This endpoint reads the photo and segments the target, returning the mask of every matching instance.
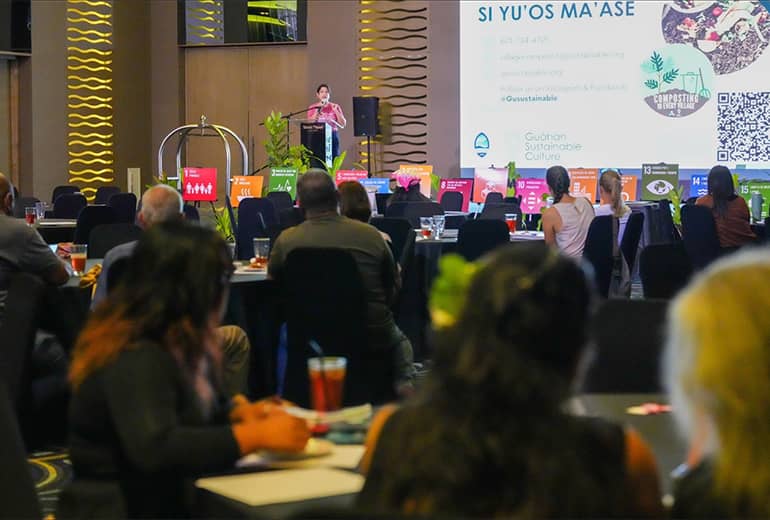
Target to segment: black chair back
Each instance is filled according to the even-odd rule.
[[[403,217],[407,219],[414,228],[420,228],[420,217],[431,217],[435,215],[444,215],[444,211],[440,204],[433,202],[408,202],[404,209]],[[390,216],[388,213],[386,216]]]
[[[704,206],[691,205],[683,207],[681,212],[683,233],[682,240],[686,251],[695,269],[700,271],[720,256],[721,250],[714,219],[711,209]]]
[[[100,186],[97,190],[95,195],[94,204],[107,204],[112,196],[121,193],[120,188],[116,186]]]
[[[380,215],[386,215],[387,203],[388,199],[393,195],[389,193],[375,193],[376,212]]]
[[[271,191],[265,197],[272,202],[274,206],[277,213],[279,213],[285,209],[291,208],[295,205],[289,193],[284,191]]]
[[[469,261],[474,261],[483,255],[499,246],[510,242],[510,237],[508,228],[505,222],[498,220],[469,220],[460,227],[458,235],[457,250],[459,254]]]
[[[67,194],[72,194],[76,193],[80,191],[79,187],[75,185],[61,185],[55,187],[52,193],[51,202],[55,203],[59,196]]]
[[[464,223],[468,221],[468,216],[464,215],[445,215],[445,229],[453,229],[458,230]]]
[[[137,205],[137,198],[135,194],[131,193],[119,193],[111,196],[108,200],[107,204],[115,210],[119,223],[134,224],[136,219]]]
[[[296,226],[305,221],[305,214],[303,209],[299,207],[288,207],[290,208],[285,208],[279,212],[279,221],[281,230]]]
[[[266,214],[272,215],[274,226],[276,223],[274,206],[268,199],[260,198],[246,198],[240,201],[238,209],[238,225],[236,237],[236,257],[241,260],[247,260],[253,257],[253,239],[258,237],[262,238],[269,237]]]
[[[21,218],[25,218],[25,209],[29,207],[34,207],[40,201],[35,197],[21,197],[15,201],[14,212],[14,217]]]
[[[191,222],[200,222],[200,217],[198,209],[194,206],[189,204],[183,204],[183,212],[185,216],[185,219]]]
[[[503,194],[498,192],[491,192],[487,194],[485,200],[485,204],[500,204],[504,203]]]
[[[582,390],[586,393],[659,393],[663,391],[660,379],[660,359],[663,347],[667,304],[666,300],[639,300],[611,299],[602,302],[594,318],[591,329],[592,336],[595,347],[595,354],[589,365]]]
[[[592,266],[597,292],[602,296],[606,298],[608,296],[613,266],[613,253],[612,232],[613,216],[603,216],[595,217],[590,224],[586,238],[583,254],[583,260],[587,262]]]
[[[403,218],[374,217],[370,220],[370,224],[382,232],[386,233],[391,237],[394,259],[401,264],[402,268],[407,264],[414,252],[414,246],[416,234],[409,221]]]
[[[674,297],[678,291],[686,286],[692,275],[693,269],[689,258],[681,242],[673,244],[665,244],[651,245],[644,248],[640,255],[639,273],[642,281],[644,298],[669,299]]]
[[[59,195],[54,203],[54,218],[63,219],[77,219],[81,210],[87,206],[86,198],[81,193],[71,193]]]
[[[0,474],[0,519],[38,519],[43,518],[38,502],[36,490],[30,471],[25,447],[14,408],[10,401],[5,387],[0,383],[0,458],[3,462],[3,470]]]
[[[6,299],[5,311],[0,324],[0,336],[2,340],[2,348],[0,348],[0,381],[5,383],[12,406],[16,409],[20,408],[30,389],[30,356],[33,350],[36,332],[39,324],[39,317],[45,301],[45,285],[38,277],[24,273],[17,273],[10,277]]]
[[[659,201],[657,209],[661,227],[660,231],[661,237],[661,243],[667,243],[678,242],[681,238],[678,231],[674,225],[673,218],[671,211],[671,201],[664,199]]]
[[[513,203],[486,203],[478,217],[479,219],[486,220],[505,220],[505,214],[518,214],[519,216],[517,222],[520,225],[522,221],[522,215],[520,205]]]
[[[441,196],[440,204],[445,211],[462,211],[464,199],[462,192],[448,191]]]
[[[93,205],[84,207],[78,216],[74,238],[74,242],[78,244],[89,244],[90,235],[92,230],[97,226],[118,223],[118,216],[114,209],[108,206],[98,205],[100,206]]]
[[[628,219],[620,246],[622,252],[631,273],[633,272],[644,223],[644,213],[631,213]]]
[[[141,236],[142,232],[141,228],[133,224],[121,223],[114,223],[94,226],[89,237],[88,258],[104,258],[109,250],[117,246],[126,243],[138,240]]]
[[[393,397],[393,365],[391,352],[376,353],[367,348],[368,341],[366,328],[367,308],[365,289],[355,261],[351,253],[343,249],[314,248],[301,248],[290,252],[286,260],[285,275],[281,281],[283,287],[288,333],[288,355],[284,384],[284,397],[305,407],[310,404],[307,359],[315,356],[308,343],[314,339],[321,347],[326,355],[347,357],[343,404],[348,405],[367,403],[381,403]]]

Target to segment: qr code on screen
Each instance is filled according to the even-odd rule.
[[[717,161],[722,162],[744,161],[749,162],[765,162],[770,161],[770,92],[733,92],[729,93],[717,93],[717,120],[718,136]]]

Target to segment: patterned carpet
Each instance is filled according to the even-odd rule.
[[[36,486],[41,509],[44,515],[54,514],[59,494],[72,477],[72,468],[66,451],[59,450],[33,453],[28,460],[31,473]]]

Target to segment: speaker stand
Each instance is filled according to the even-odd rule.
[[[368,178],[372,178],[371,165],[371,136],[367,135],[367,166]]]

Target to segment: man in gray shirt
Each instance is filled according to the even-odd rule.
[[[14,195],[12,183],[0,172],[0,323],[4,314],[6,297],[11,275],[21,272],[37,275],[46,282],[53,285],[63,285],[70,278],[65,265],[52,251],[44,241],[34,227],[27,225],[24,219],[13,218]]]

